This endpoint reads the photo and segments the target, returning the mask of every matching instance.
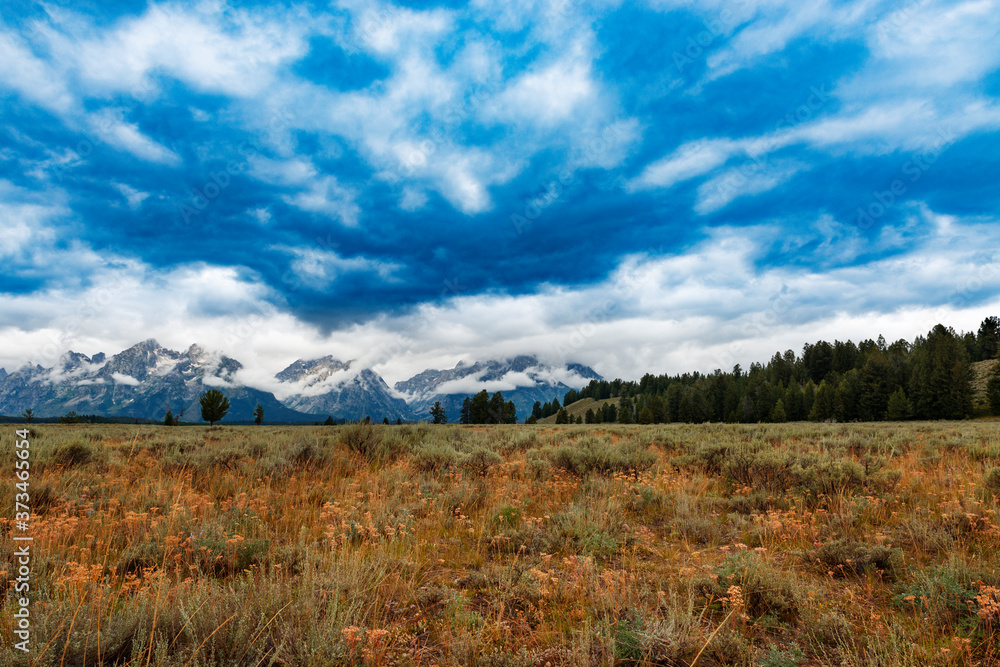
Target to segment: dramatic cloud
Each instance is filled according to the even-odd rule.
[[[548,361],[581,361],[610,376],[743,365],[818,337],[914,337],[939,320],[966,330],[997,310],[1000,201],[995,175],[1000,169],[1000,0],[817,2],[652,0],[648,3],[538,1],[404,6],[376,0],[238,6],[208,1],[74,7],[15,4],[0,20],[0,260],[0,366],[52,365],[68,350],[114,352],[150,336],[178,350],[195,342],[243,361],[242,379],[278,392],[273,374],[295,359],[331,355],[398,380],[428,368],[526,352]],[[496,386],[520,386],[513,375]]]

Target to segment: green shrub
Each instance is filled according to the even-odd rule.
[[[88,464],[94,457],[91,447],[81,441],[73,441],[56,449],[53,455],[52,459],[54,463],[68,467],[81,466]]]
[[[644,449],[634,443],[617,446],[613,446],[601,440],[591,437],[586,437],[568,445],[564,445],[550,451],[549,456],[553,466],[582,477],[592,473],[603,475],[611,475],[617,473],[637,473],[647,470],[655,464],[657,458],[655,454]]]
[[[371,423],[362,423],[344,425],[339,432],[340,442],[350,450],[364,458],[368,459],[374,456],[378,447],[383,441],[383,432]]]
[[[851,574],[859,576],[880,572],[885,580],[893,580],[901,569],[902,561],[900,549],[881,545],[868,545],[855,540],[843,539],[824,544],[815,550],[814,558],[834,576],[842,577]]]
[[[520,509],[509,506],[505,506],[496,511],[493,517],[492,524],[496,527],[514,527],[519,524],[522,516]]]
[[[776,645],[772,645],[769,651],[761,660],[760,667],[796,667],[806,661],[807,657],[797,644],[793,642],[787,648],[783,649]]]
[[[462,467],[476,477],[482,477],[486,476],[492,467],[501,463],[502,459],[497,453],[483,446],[476,446],[462,461]]]
[[[994,467],[988,471],[984,478],[982,485],[982,491],[989,497],[991,497],[1000,495],[1000,467]]]
[[[716,579],[701,580],[695,584],[696,588],[706,599],[717,600],[728,597],[730,586],[740,586],[745,606],[745,611],[751,618],[758,619],[769,616],[787,624],[797,621],[801,605],[800,598],[796,585],[783,573],[766,564],[756,553],[744,551],[729,555],[726,560],[715,568]]]
[[[526,475],[531,479],[538,481],[546,480],[551,476],[552,470],[552,465],[542,450],[534,449],[528,451],[526,455]]]
[[[445,471],[457,463],[459,456],[457,452],[451,445],[436,443],[434,444],[425,444],[418,447],[410,458],[410,465],[413,469],[423,472],[430,472],[437,473]]]
[[[972,606],[976,594],[975,581],[979,578],[963,563],[953,563],[945,566],[936,566],[916,572],[912,583],[902,588],[896,599],[897,604],[905,609],[911,609],[921,616],[927,616],[935,626],[952,628],[962,620],[975,615]]]

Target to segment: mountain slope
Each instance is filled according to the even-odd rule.
[[[440,401],[451,423],[459,420],[462,403],[466,397],[485,389],[491,394],[499,390],[507,400],[511,400],[516,404],[518,421],[526,419],[536,401],[549,402],[554,398],[562,400],[567,390],[583,388],[591,379],[603,379],[589,367],[572,363],[562,368],[548,366],[532,356],[523,355],[506,360],[490,360],[469,365],[461,362],[451,369],[424,371],[409,379],[395,384],[396,391],[403,394],[418,419],[427,419],[430,409],[436,401]]]
[[[313,418],[282,405],[270,393],[234,384],[235,375],[243,366],[229,357],[211,354],[194,344],[185,353],[166,349],[150,338],[107,359],[102,353],[91,357],[73,352],[66,353],[52,369],[27,366],[0,379],[0,413],[15,415],[30,407],[40,417],[64,415],[68,412],[161,419],[168,408],[186,421],[200,421],[199,396],[209,388],[222,388],[231,404],[225,421],[249,421],[258,402],[265,408],[265,419],[273,421],[305,421]]]
[[[301,412],[319,416],[332,416],[337,419],[359,420],[369,416],[377,420],[388,418],[391,422],[397,419],[412,420],[414,416],[406,402],[392,395],[390,388],[381,377],[369,369],[355,370],[351,368],[352,362],[342,362],[330,356],[311,360],[297,360],[274,376],[292,391],[283,401],[284,405]]]

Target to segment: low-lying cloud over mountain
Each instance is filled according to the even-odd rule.
[[[479,362],[469,365],[461,363],[449,370],[427,370],[406,381],[396,382],[395,388],[419,414],[426,414],[436,401],[440,401],[450,421],[458,421],[463,398],[484,390],[490,393],[501,391],[506,399],[514,401],[519,419],[523,420],[528,416],[535,401],[548,402],[557,397],[561,401],[567,390],[584,386],[592,379],[602,378],[589,367],[573,364],[559,368],[543,365],[534,356],[517,356],[510,360]]]
[[[369,415],[374,419],[404,420],[427,419],[429,407],[438,399],[445,405],[451,421],[457,421],[461,400],[483,389],[502,392],[517,405],[519,419],[525,419],[536,399],[547,402],[573,388],[579,388],[598,375],[586,367],[575,365],[557,368],[541,364],[534,357],[520,356],[508,361],[479,362],[444,371],[428,370],[392,388],[374,371],[330,356],[293,362],[261,387],[243,378],[243,365],[235,359],[192,345],[184,352],[171,351],[150,338],[108,358],[103,352],[90,356],[74,352],[65,353],[54,366],[27,365],[11,373],[0,368],[0,414],[15,415],[31,408],[38,417],[60,416],[69,413],[161,419],[168,409],[188,421],[200,421],[199,396],[209,388],[220,388],[232,403],[226,421],[249,421],[258,402],[264,407],[266,421],[314,421],[331,416],[337,419],[357,420]]]

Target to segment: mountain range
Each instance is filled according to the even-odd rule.
[[[376,420],[425,420],[433,403],[440,400],[451,422],[457,421],[463,398],[486,388],[490,393],[500,390],[506,399],[514,401],[520,421],[528,416],[535,401],[548,402],[601,377],[584,365],[570,364],[559,368],[547,365],[530,356],[457,365],[450,370],[427,370],[390,388],[376,372],[330,356],[309,360],[298,359],[276,375],[270,391],[245,385],[240,378],[241,362],[194,345],[183,352],[166,349],[150,338],[108,358],[103,352],[91,356],[69,351],[51,368],[30,364],[10,373],[0,367],[0,415],[18,415],[30,408],[38,418],[60,416],[71,412],[117,417],[161,419],[168,409],[186,421],[200,421],[199,396],[211,387],[221,389],[231,403],[226,421],[252,421],[255,405],[262,404],[267,422],[312,422],[330,417],[352,421],[368,416]]]

